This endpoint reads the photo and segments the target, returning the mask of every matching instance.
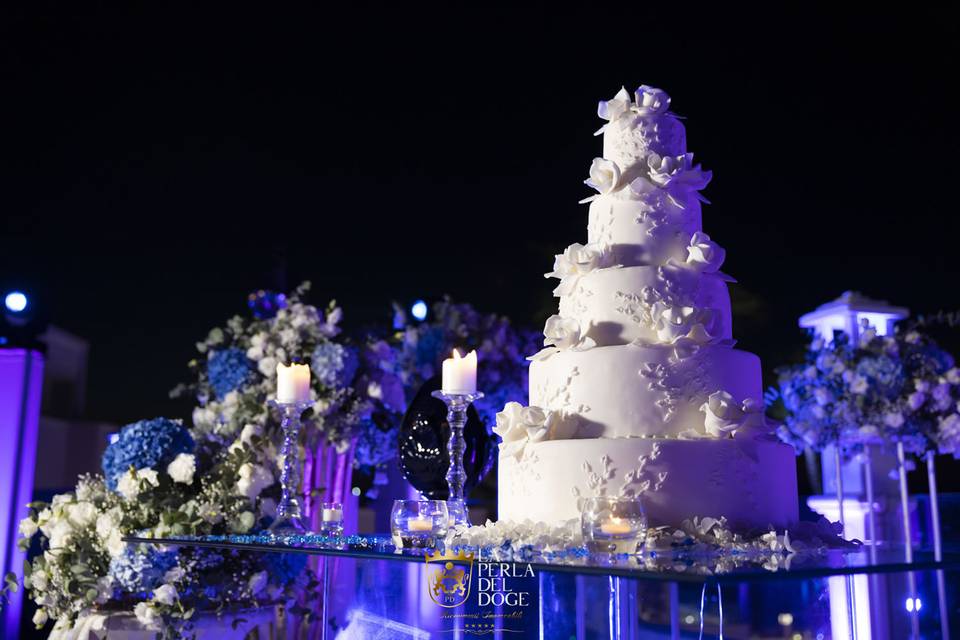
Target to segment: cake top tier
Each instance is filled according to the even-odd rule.
[[[686,151],[685,129],[679,118],[669,111],[670,98],[664,91],[643,84],[632,95],[623,87],[612,99],[599,102],[598,115],[608,122],[596,132],[603,135],[603,157],[594,160],[587,183],[602,193],[618,198],[637,199],[659,190],[680,191],[695,191],[704,188],[710,179],[710,174],[693,165],[693,156]]]

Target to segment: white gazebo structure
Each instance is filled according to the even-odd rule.
[[[909,317],[909,310],[903,307],[895,307],[884,301],[870,299],[858,292],[846,291],[837,299],[820,306],[815,310],[800,317],[799,322],[801,327],[814,329],[824,340],[832,341],[836,330],[845,333],[855,342],[864,323],[876,329],[879,335],[887,335],[891,333],[896,322]]]

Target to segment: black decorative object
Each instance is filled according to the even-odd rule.
[[[399,436],[399,458],[401,472],[406,479],[429,500],[446,500],[448,496],[448,484],[446,478],[449,465],[447,446],[450,435],[450,429],[447,419],[448,408],[444,402],[432,396],[433,392],[441,389],[441,376],[435,376],[424,383],[410,404],[401,426]],[[467,412],[467,421],[464,433],[466,448],[464,455],[464,468],[466,472],[465,495],[482,480],[491,467],[496,444],[494,439],[483,425],[475,408],[471,405]]]

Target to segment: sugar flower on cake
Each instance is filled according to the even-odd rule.
[[[689,306],[672,306],[661,301],[653,305],[653,315],[658,339],[663,343],[673,345],[676,357],[681,360],[693,355],[701,346],[718,342],[719,326],[719,315],[712,309]]]
[[[589,172],[589,177],[584,182],[589,186],[595,189],[601,194],[607,194],[616,190],[619,186],[621,171],[618,165],[614,161],[603,158],[594,158],[591,164]]]
[[[612,99],[605,101],[600,101],[598,107],[598,116],[603,119],[612,122],[616,121],[622,116],[630,112],[631,108],[631,96],[624,86],[620,90]],[[603,129],[601,128],[596,134],[602,133]]]
[[[551,412],[536,406],[524,406],[517,402],[508,402],[500,413],[496,414],[496,424],[493,430],[501,439],[500,456],[520,456],[528,443],[559,439],[569,439],[575,434],[577,423],[575,419],[560,412]]]
[[[687,189],[700,190],[706,187],[712,176],[712,172],[702,170],[700,165],[693,166],[693,153],[688,153],[678,156],[661,156],[652,152],[647,159],[650,181],[659,186],[664,187],[676,185]]]
[[[635,92],[635,103],[634,110],[638,115],[645,116],[657,115],[666,112],[670,105],[671,99],[667,93],[661,89],[642,84]]]
[[[596,243],[586,245],[575,243],[567,247],[562,254],[556,255],[552,272],[545,274],[545,277],[554,277],[562,280],[553,292],[555,296],[563,296],[572,293],[580,277],[606,265],[604,247]]]
[[[692,236],[687,249],[686,265],[698,271],[705,273],[715,273],[719,270],[725,259],[725,250],[712,240],[708,234],[698,231]]]
[[[715,438],[723,437],[739,428],[743,422],[745,414],[740,403],[736,402],[730,393],[720,390],[711,394],[700,409],[705,415],[704,429],[707,434]]]
[[[596,345],[594,340],[583,335],[579,322],[574,318],[565,318],[559,315],[552,315],[546,322],[544,330],[544,345],[547,347],[528,359],[535,360],[543,360],[557,351],[580,351],[590,349]]]

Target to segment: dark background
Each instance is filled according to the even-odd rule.
[[[1,9],[0,287],[28,290],[47,319],[92,341],[89,417],[124,422],[170,411],[166,391],[184,378],[194,342],[243,306],[246,292],[259,287],[283,289],[312,279],[315,303],[334,296],[345,306],[347,327],[389,319],[389,302],[449,295],[538,326],[554,307],[545,273],[555,252],[586,237],[585,177],[591,158],[600,154],[596,101],[642,83],[664,87],[687,122],[689,147],[713,174],[704,228],[729,251],[725,270],[734,276],[735,332],[741,347],[761,354],[768,371],[796,356],[802,341],[796,317],[851,288],[922,312],[959,307],[955,190],[957,21],[954,14],[909,5],[909,12],[814,10],[705,10],[686,3],[664,12],[641,4],[592,3],[570,11],[543,4],[515,9],[384,8],[366,3],[346,12],[262,6],[256,11],[127,5],[23,3]]]

